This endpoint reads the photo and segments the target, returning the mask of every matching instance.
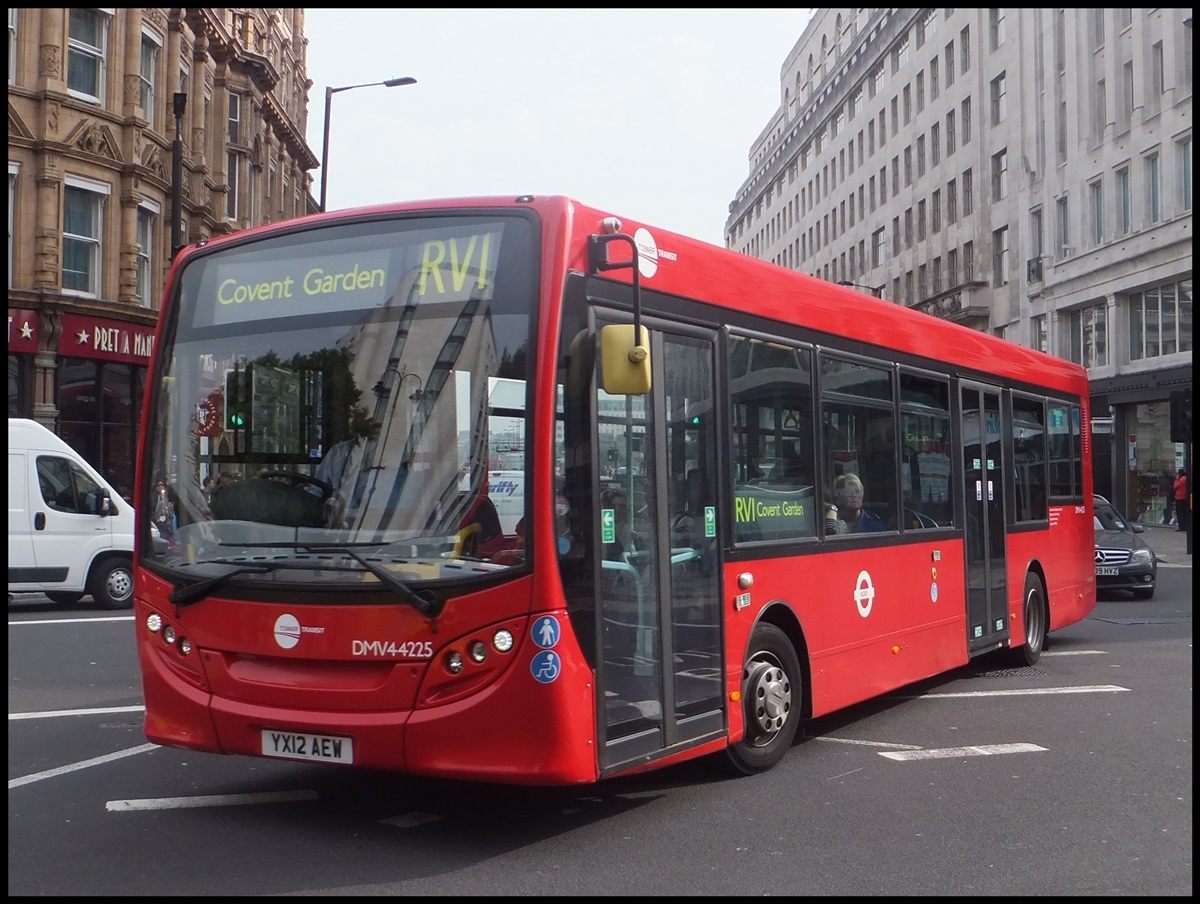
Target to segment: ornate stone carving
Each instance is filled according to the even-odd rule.
[[[56,44],[43,44],[39,49],[39,75],[52,78],[60,78],[60,47]]]
[[[80,122],[67,138],[68,144],[84,152],[120,162],[123,158],[120,154],[117,143],[108,127],[84,120]]]
[[[142,164],[155,176],[167,182],[168,177],[164,159],[164,155],[161,148],[156,145],[149,145],[144,152],[142,156]]]

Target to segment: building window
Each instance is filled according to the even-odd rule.
[[[892,221],[893,249],[893,254],[898,256],[901,249],[901,241],[900,222],[899,217],[894,217]],[[911,239],[911,232],[908,237]]]
[[[862,113],[864,101],[863,92],[861,88],[853,95],[851,107],[851,117],[852,119]]]
[[[991,101],[991,125],[995,127],[1006,119],[1006,72],[1002,72],[990,83]]]
[[[970,68],[970,43],[969,26],[965,26],[960,32],[959,42],[960,52],[961,73],[965,74]]]
[[[955,289],[959,284],[959,253],[957,249],[950,249],[947,254],[947,285],[948,289]]]
[[[1161,218],[1161,176],[1159,155],[1155,153],[1145,157],[1147,201],[1147,212],[1150,223],[1158,223]]]
[[[1103,231],[1104,219],[1102,183],[1099,179],[1088,185],[1090,202],[1092,233],[1091,239],[1096,246],[1103,243]]]
[[[945,54],[944,52],[947,88],[953,86],[956,74],[955,63],[955,51],[954,42],[952,41],[945,45]]]
[[[241,114],[242,100],[241,96],[229,91],[228,99],[227,140],[232,144],[241,144]]]
[[[940,123],[933,123],[930,128],[931,164],[937,166],[940,162]]]
[[[906,248],[911,247],[913,242],[913,209],[910,207],[904,211],[904,243]]]
[[[911,145],[905,147],[903,154],[904,158],[904,183],[906,187],[911,186],[913,179],[913,157]]]
[[[1103,302],[1083,309],[1069,312],[1069,360],[1088,368],[1107,365],[1106,330],[1106,307]]]
[[[871,99],[875,97],[877,93],[883,89],[884,81],[884,70],[882,65],[879,65],[871,75],[869,92]]]
[[[923,300],[929,296],[928,289],[928,283],[927,266],[924,264],[919,264],[917,274],[917,300]]]
[[[1125,167],[1117,171],[1117,182],[1120,224],[1120,231],[1122,235],[1128,235],[1131,230],[1132,213],[1131,204],[1132,206],[1130,175],[1129,168]]]
[[[1192,351],[1192,316],[1191,279],[1170,283],[1130,295],[1130,361]]]
[[[912,110],[912,97],[911,86],[906,84],[903,89],[904,120],[904,124],[907,125],[911,122]]]
[[[935,57],[929,62],[930,84],[930,100],[933,101],[937,99],[939,95],[939,59]]]
[[[908,64],[910,60],[910,43],[906,37],[898,46],[895,52],[895,62],[893,68],[894,72]]]
[[[140,86],[139,98],[143,113],[151,129],[158,129],[156,104],[157,84],[157,70],[162,42],[153,32],[143,30],[141,40],[140,68],[139,79]]]
[[[1104,13],[1104,9],[1094,9],[1090,12],[1093,28],[1093,49],[1098,50],[1103,48],[1105,42]]]
[[[991,8],[989,11],[989,25],[990,47],[991,51],[996,51],[1005,42],[1005,10],[998,8]]]
[[[1057,232],[1062,254],[1065,258],[1070,252],[1070,238],[1069,207],[1068,198],[1064,197],[1056,200],[1056,222]]]
[[[957,181],[953,179],[947,183],[947,223],[952,224],[957,223]]]
[[[969,169],[963,172],[962,179],[963,213],[964,217],[973,215],[973,171]]]
[[[999,200],[1007,197],[1007,150],[1005,149],[992,156],[992,188],[993,200]]]
[[[993,286],[1000,287],[1007,285],[1009,281],[1009,243],[1008,226],[993,231]]]
[[[105,62],[109,16],[100,10],[71,8],[69,12],[67,67],[67,88],[73,96],[98,104],[103,102],[106,69]]]
[[[1031,318],[1031,347],[1038,351],[1048,353],[1049,349],[1048,328],[1046,315],[1036,315]]]
[[[880,267],[886,260],[886,242],[885,229],[881,227],[872,234],[872,255],[871,259],[872,267]]]
[[[1031,253],[1035,258],[1040,256],[1043,252],[1043,220],[1041,207],[1030,211],[1030,249]]]
[[[924,110],[925,104],[925,77],[923,72],[918,72],[916,80],[916,94],[917,112],[919,113]]]
[[[1131,127],[1134,102],[1134,84],[1133,61],[1128,61],[1123,64],[1122,71],[1120,114],[1120,125],[1125,131]]]
[[[946,153],[948,157],[956,151],[956,139],[955,124],[956,112],[953,110],[949,110],[946,116],[947,135],[946,142]]]
[[[932,193],[931,202],[931,220],[932,230],[934,234],[939,233],[941,228],[941,190],[936,190]]]
[[[18,9],[10,7],[8,14],[9,48],[9,52],[8,79],[10,84],[14,82],[16,77],[16,57]]]
[[[1093,137],[1097,142],[1102,139],[1107,119],[1106,92],[1106,80],[1102,78],[1096,81],[1093,103],[1095,119],[1093,125]]]
[[[927,236],[927,202],[922,198],[918,203],[917,209],[918,213],[917,222],[917,235],[918,241],[924,241]]]
[[[139,206],[137,213],[137,286],[136,291],[139,302],[143,307],[153,308],[153,263],[155,250],[155,231],[158,220],[158,210],[148,206]]]
[[[1166,83],[1165,76],[1165,64],[1162,40],[1152,44],[1149,77],[1150,78],[1148,104],[1153,109],[1158,110],[1161,97],[1165,90]]]
[[[94,190],[100,186],[75,186],[68,184],[64,190],[62,265],[62,287],[64,291],[97,296],[101,293],[100,254],[103,207],[107,191]]]
[[[918,176],[924,176],[926,169],[926,137],[920,134],[917,141],[917,158]]]
[[[975,278],[974,265],[973,242],[966,242],[963,246],[963,274],[964,282],[972,282]]]
[[[962,145],[967,145],[971,139],[971,99],[968,97],[963,100],[961,106]]]
[[[932,268],[932,294],[937,296],[942,290],[942,261],[940,257],[936,257],[933,261]]]
[[[239,203],[239,174],[241,158],[236,152],[231,151],[227,153],[227,165],[226,182],[227,186],[225,215],[227,220],[234,220],[238,219]]]
[[[1183,210],[1189,212],[1192,208],[1192,139],[1190,135],[1176,142],[1180,164],[1180,199]]]

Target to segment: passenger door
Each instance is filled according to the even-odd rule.
[[[644,396],[609,396],[596,384],[596,490],[598,523],[594,527],[597,584],[598,698],[601,702],[602,772],[655,757],[661,752],[725,734],[716,497],[716,451],[714,335],[707,331],[675,332],[652,328],[652,391]]]
[[[994,387],[964,383],[961,387],[961,411],[965,486],[965,545],[968,621],[968,649],[973,652],[995,647],[1009,637],[1007,608],[1006,546],[1000,393]]]

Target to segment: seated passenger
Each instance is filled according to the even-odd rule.
[[[887,527],[883,520],[863,508],[864,490],[862,482],[856,474],[848,473],[837,477],[835,483],[835,499],[842,518],[850,533],[886,531]]]

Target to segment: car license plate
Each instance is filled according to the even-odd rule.
[[[1115,566],[1096,566],[1096,576],[1117,576],[1119,573],[1119,569]]]
[[[311,761],[353,764],[353,740],[348,737],[331,736],[270,730],[263,730],[261,734],[262,738],[262,754],[266,756]]]

